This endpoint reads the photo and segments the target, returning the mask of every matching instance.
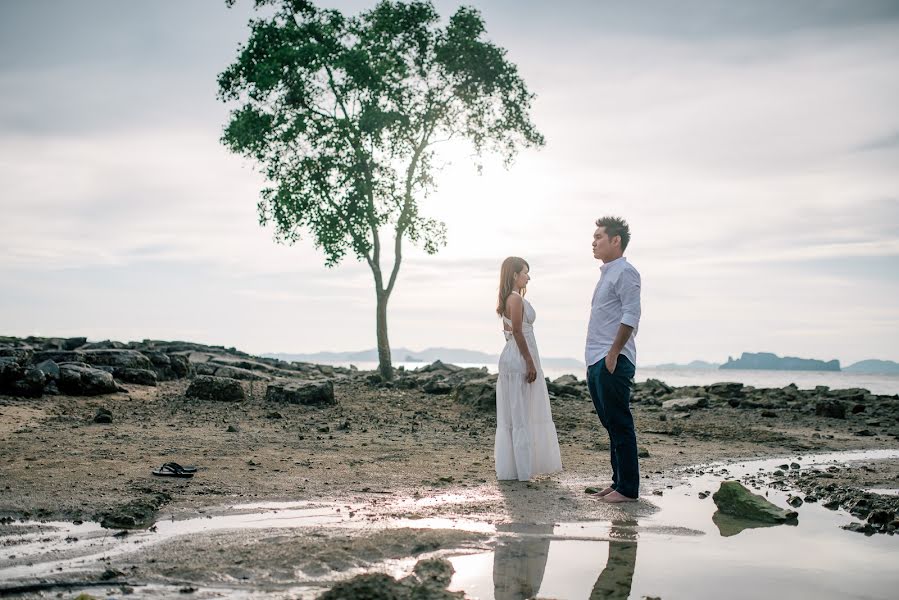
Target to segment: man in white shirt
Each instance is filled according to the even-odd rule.
[[[635,338],[641,313],[640,296],[641,279],[637,270],[629,264],[623,254],[630,240],[629,226],[624,220],[616,217],[604,217],[597,220],[593,240],[593,253],[595,258],[602,261],[601,276],[593,295],[587,335],[585,357],[588,387],[599,419],[609,434],[612,471],[612,484],[598,494],[604,501],[613,503],[636,501],[639,494],[639,473],[635,427],[629,404],[636,362]]]

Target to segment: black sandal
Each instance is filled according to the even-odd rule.
[[[176,477],[183,478],[192,478],[196,471],[188,471],[176,463],[165,463],[159,469],[151,471],[154,476]]]

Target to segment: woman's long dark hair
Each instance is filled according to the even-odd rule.
[[[501,267],[498,301],[496,309],[497,314],[501,316],[505,315],[506,302],[509,295],[514,291],[513,286],[516,275],[520,274],[525,267],[529,268],[529,264],[523,258],[511,256],[504,260]]]

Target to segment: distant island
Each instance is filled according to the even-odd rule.
[[[774,370],[809,371],[840,371],[840,364],[838,360],[825,361],[813,359],[806,359],[794,357],[780,357],[772,353],[750,353],[744,352],[739,359],[728,358],[727,362],[721,365],[720,369]]]
[[[476,351],[452,348],[429,348],[418,352],[405,348],[391,348],[391,358],[394,363],[411,362],[431,363],[437,360],[447,363],[483,364],[498,363],[499,356]],[[262,354],[268,358],[276,358],[282,360],[315,363],[335,363],[378,362],[377,350],[373,348],[368,350],[345,352],[321,352],[309,354],[279,353]],[[550,368],[561,368],[584,369],[583,362],[570,358],[561,358],[541,357],[542,366]]]
[[[887,360],[870,359],[857,362],[841,370],[839,360],[827,361],[789,357],[780,357],[772,353],[750,353],[744,352],[739,359],[728,358],[728,362],[723,364],[699,360],[695,360],[685,364],[667,363],[646,366],[645,368],[665,370],[706,370],[729,369],[822,371],[841,371],[849,373],[899,375],[899,363]],[[482,352],[463,349],[438,347],[425,349],[419,352],[402,347],[391,350],[393,363],[433,363],[436,359],[446,363],[463,364],[496,364],[499,356]],[[367,350],[339,352],[295,353],[269,353],[262,356],[284,360],[322,364],[337,363],[370,363],[378,361],[377,349],[372,348]],[[545,357],[541,359],[543,367],[558,369],[584,369],[583,362],[570,358],[557,358]]]
[[[843,369],[844,372],[863,374],[890,374],[899,375],[899,363],[893,361],[872,359],[857,362]]]
[[[685,364],[667,363],[655,365],[651,367],[656,369],[677,370],[681,369],[700,370],[716,370],[722,366],[718,363],[713,363],[700,360],[695,360]]]

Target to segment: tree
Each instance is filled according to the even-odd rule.
[[[254,0],[268,15],[251,21],[249,40],[239,48],[236,61],[218,76],[220,100],[240,105],[232,111],[221,141],[232,151],[256,162],[268,181],[258,204],[259,225],[273,224],[277,242],[292,244],[307,233],[324,254],[326,267],[336,266],[349,254],[369,264],[375,283],[377,344],[381,377],[393,378],[387,327],[387,305],[400,271],[403,239],[419,245],[430,255],[446,243],[445,223],[419,214],[419,201],[434,189],[435,145],[452,138],[470,141],[478,158],[486,151],[499,153],[508,166],[520,148],[543,146],[544,140],[528,116],[534,97],[503,50],[485,39],[485,23],[477,10],[461,6],[443,27],[431,1],[381,1],[373,8],[350,18],[335,10],[323,10],[306,0]],[[393,241],[393,263],[382,269],[382,250]]]

